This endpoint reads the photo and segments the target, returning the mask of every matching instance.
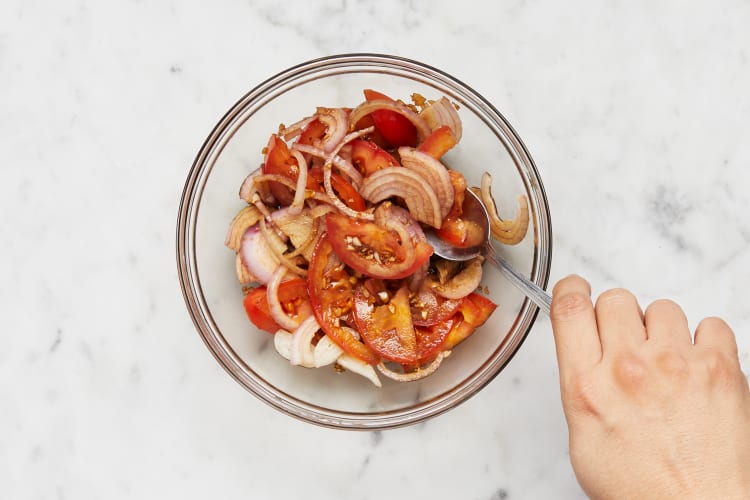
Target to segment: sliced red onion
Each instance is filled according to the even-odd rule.
[[[403,166],[421,175],[432,188],[437,196],[440,205],[441,213],[441,218],[445,218],[453,205],[454,197],[454,191],[449,174],[446,168],[440,161],[425,153],[409,147],[402,147],[398,149],[401,160]]]
[[[462,122],[454,105],[444,96],[438,100],[431,103],[424,109],[420,112],[419,116],[426,122],[432,131],[446,124],[452,131],[459,142],[462,135]]]
[[[321,141],[320,147],[327,153],[333,151],[341,142],[344,138],[349,127],[348,117],[346,111],[341,108],[325,108],[321,107],[317,109],[316,118],[327,126],[326,134]]]
[[[418,380],[426,377],[435,372],[443,360],[450,355],[450,351],[442,351],[437,356],[427,367],[417,369],[416,371],[405,373],[396,372],[388,368],[382,361],[376,366],[381,373],[387,377],[400,382],[408,382]]]
[[[305,128],[314,120],[316,119],[316,116],[309,116],[287,127],[282,128],[279,133],[283,138],[287,142],[296,137],[300,135]]]
[[[355,188],[360,188],[363,178],[359,171],[354,167],[351,161],[345,159],[338,155],[336,155],[331,160],[333,165],[344,175],[349,179]],[[325,160],[329,158],[329,154],[317,147],[301,144],[296,144],[291,148],[320,159]]]
[[[436,228],[440,227],[442,223],[441,207],[436,194],[420,174],[402,167],[387,167],[373,173],[366,178],[360,190],[360,195],[365,199],[373,203],[377,203],[393,196],[402,198],[406,204],[412,216],[417,220]]]
[[[479,287],[482,277],[482,267],[483,257],[476,257],[467,263],[463,269],[451,279],[443,285],[437,284],[433,286],[435,293],[447,299],[460,299],[475,291]]]
[[[248,205],[239,211],[232,221],[225,240],[225,245],[229,248],[235,251],[239,250],[241,239],[248,227],[256,224],[262,217],[262,215],[255,205]]]
[[[253,195],[257,190],[255,186],[255,178],[261,173],[261,169],[259,168],[252,172],[246,177],[241,185],[239,192],[239,197],[249,203],[253,203]]]
[[[431,129],[424,119],[403,103],[378,99],[364,102],[354,109],[349,116],[350,123],[354,124],[358,123],[360,119],[378,110],[388,110],[393,111],[407,118],[416,128],[418,141],[421,142],[430,135]]]
[[[273,274],[267,285],[267,299],[271,316],[276,323],[283,328],[289,330],[294,330],[299,327],[299,321],[286,314],[281,303],[278,295],[279,287],[287,273],[287,268],[280,264]]]
[[[259,223],[261,234],[266,240],[268,249],[278,261],[281,265],[285,266],[288,270],[301,277],[307,276],[307,270],[299,267],[289,257],[285,255],[287,248],[286,244],[282,242],[274,232],[270,230],[263,219],[259,221]]]
[[[331,202],[339,211],[351,217],[366,220],[373,220],[374,216],[371,212],[354,210],[345,204],[338,196],[333,189],[332,184],[332,172],[330,164],[326,164],[323,168],[324,176],[324,185],[325,191]]]
[[[289,214],[299,214],[304,206],[308,173],[307,163],[303,156],[299,151],[292,149],[290,154],[297,160],[298,166],[298,179],[295,188],[295,193],[294,198],[289,208]]]
[[[269,282],[280,262],[273,253],[266,239],[261,232],[258,224],[247,229],[242,237],[239,252],[242,262],[247,269],[260,283],[265,284]]]

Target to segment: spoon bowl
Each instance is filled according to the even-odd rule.
[[[447,260],[456,261],[466,261],[481,255],[494,266],[515,286],[546,314],[550,314],[551,297],[547,292],[514,269],[507,261],[497,254],[491,242],[490,219],[485,205],[473,191],[466,189],[463,203],[461,218],[465,223],[474,224],[481,229],[482,239],[475,245],[464,247],[459,247],[443,239],[432,229],[425,230],[425,235],[428,242],[432,245],[435,254]]]

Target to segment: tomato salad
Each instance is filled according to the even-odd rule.
[[[225,245],[236,251],[236,271],[244,292],[244,307],[251,322],[259,329],[274,334],[275,349],[296,366],[319,367],[331,364],[360,374],[380,387],[378,372],[397,381],[417,380],[434,372],[451,350],[484,323],[497,306],[478,291],[482,276],[482,257],[462,264],[438,258],[424,236],[424,227],[434,228],[441,237],[456,245],[472,246],[481,235],[475,227],[461,219],[461,208],[467,184],[461,172],[447,168],[440,159],[459,142],[463,130],[456,106],[444,97],[432,102],[414,94],[409,105],[370,89],[364,91],[364,101],[354,108],[317,108],[315,113],[272,134],[263,152],[264,163],[243,181],[239,196],[247,203],[232,221]],[[525,233],[525,227],[515,227],[516,233]]]

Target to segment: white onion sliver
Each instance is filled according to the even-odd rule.
[[[328,365],[336,361],[343,353],[342,349],[326,335],[324,335],[315,346],[313,354],[314,360],[314,366],[317,367]]]
[[[286,330],[280,329],[274,335],[274,346],[277,352],[283,357],[288,360],[290,359],[291,352],[292,334]]]
[[[314,366],[314,354],[312,340],[315,334],[320,328],[314,315],[311,315],[296,328],[292,335],[292,341],[290,353],[290,360],[291,364],[310,368]]]
[[[373,383],[376,387],[382,387],[382,384],[373,366],[362,361],[347,354],[342,354],[336,361],[341,367],[358,374],[366,378]]]

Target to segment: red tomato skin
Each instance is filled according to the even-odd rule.
[[[299,170],[296,159],[292,155],[286,143],[279,137],[275,133],[270,138],[266,151],[265,160],[262,168],[263,174],[272,174],[281,175],[290,179],[296,182]],[[294,196],[291,190],[285,186],[274,182],[270,182],[269,187],[271,192],[278,202],[284,205],[289,205],[293,200]]]
[[[441,239],[448,242],[457,247],[462,248],[468,248],[480,245],[484,239],[484,235],[481,227],[476,223],[472,221],[466,220],[459,216],[456,216],[454,212],[450,212],[444,220],[440,228],[435,233]]]
[[[461,303],[461,299],[446,299],[439,296],[430,290],[420,292],[411,302],[412,323],[416,326],[428,327],[447,320],[453,316]]]
[[[366,208],[366,203],[355,188],[342,176],[332,171],[331,176],[332,188],[343,202],[350,208],[357,211],[364,211]],[[308,170],[308,178],[306,188],[314,191],[325,192],[324,183],[324,173],[321,167],[316,167]]]
[[[384,279],[400,279],[410,276],[429,259],[433,252],[433,248],[425,241],[399,243],[398,239],[395,234],[381,228],[372,222],[354,219],[339,213],[329,213],[326,217],[328,236],[335,252],[342,261],[356,271],[373,278]],[[386,248],[393,254],[395,263],[403,262],[404,253],[401,244],[414,244],[416,255],[414,262],[406,268],[394,270],[387,265],[378,263],[374,258],[363,256],[346,240],[353,237],[358,238],[361,244],[369,246],[374,250]]]
[[[273,319],[271,315],[267,300],[267,288],[263,285],[255,288],[245,295],[243,302],[244,307],[249,320],[259,329],[270,333],[274,333],[281,328]]]
[[[452,130],[446,124],[434,130],[419,146],[418,150],[427,154],[434,158],[439,159],[449,150],[455,146],[458,142],[456,137]]]
[[[303,279],[294,279],[283,282],[279,287],[278,296],[282,307],[289,316],[303,321],[313,313],[307,289],[307,282]],[[258,328],[273,334],[281,328],[272,317],[267,297],[267,288],[264,284],[253,289],[244,297],[243,302],[248,318]]]
[[[329,337],[333,341],[347,353],[368,364],[377,364],[381,358],[369,347],[355,338],[340,325],[347,316],[351,314],[354,296],[354,286],[342,263],[333,250],[331,243],[327,238],[321,238],[314,251],[308,272],[307,286],[313,311],[318,322],[323,330]]]
[[[366,177],[383,168],[391,166],[399,166],[398,161],[389,153],[372,141],[358,139],[351,142],[352,146],[352,161],[355,167]]]
[[[455,321],[453,326],[448,334],[444,345],[444,349],[449,350],[472,334],[477,328],[483,324],[496,309],[497,305],[487,298],[475,292],[462,299],[462,303],[459,307],[454,317]]]
[[[443,350],[448,336],[456,320],[453,317],[429,326],[415,326],[417,345],[417,356],[419,364],[423,364],[432,360]]]
[[[314,118],[303,131],[297,141],[300,144],[312,146],[317,146],[320,141],[324,138],[327,132],[327,125],[319,120]]]
[[[386,360],[404,364],[410,364],[417,361],[416,340],[416,333],[412,324],[409,303],[409,293],[407,288],[401,288],[384,304],[372,304],[363,286],[359,286],[355,294],[354,303],[354,314],[357,327],[365,343],[374,351]]]
[[[407,146],[415,147],[418,140],[416,127],[405,117],[402,115],[390,110],[381,109],[372,113],[374,124],[377,129],[388,143],[394,147]],[[364,94],[367,101],[378,100],[386,100],[394,102],[391,98],[379,92],[369,89],[365,89]]]

